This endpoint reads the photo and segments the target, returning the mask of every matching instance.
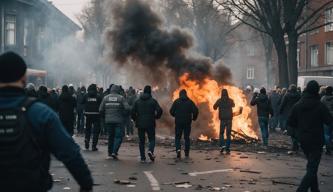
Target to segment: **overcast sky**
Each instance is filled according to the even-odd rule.
[[[90,0],[51,0],[55,6],[59,9],[66,15],[72,19],[72,20],[78,24],[80,24],[79,23],[76,17],[81,12],[84,7]]]

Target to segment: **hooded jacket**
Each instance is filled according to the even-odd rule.
[[[252,99],[250,104],[253,106],[257,105],[257,113],[258,117],[262,117],[269,118],[269,115],[273,115],[273,111],[271,103],[267,95],[265,94],[259,93],[261,94],[254,94],[253,98]]]
[[[278,93],[275,91],[273,91],[270,97],[271,104],[273,109],[274,114],[279,114],[280,105],[281,99],[282,96]]]
[[[317,149],[324,145],[324,132],[323,125],[332,123],[333,119],[329,111],[325,105],[320,102],[320,98],[318,94],[315,95],[305,92],[300,100],[294,105],[288,118],[287,124],[289,127],[289,134],[294,137],[296,137],[303,147],[309,149],[313,148]]]
[[[87,115],[99,115],[99,108],[102,101],[102,99],[97,92],[97,88],[96,85],[90,85],[88,88],[88,92],[85,96],[83,101],[84,107],[84,114]]]
[[[74,118],[74,111],[76,107],[76,99],[70,94],[72,93],[65,91],[67,92],[62,92],[60,96],[59,97],[59,115],[62,120],[73,120]]]
[[[112,123],[123,124],[125,120],[126,115],[130,112],[130,108],[125,98],[121,95],[120,94],[120,87],[116,85],[113,85],[110,90],[110,94],[104,97],[99,108],[99,110],[100,114],[104,115],[105,124],[106,123]]]
[[[295,91],[288,91],[282,99],[280,107],[280,114],[281,114],[287,117],[289,114],[293,106],[298,102],[301,97],[299,93],[298,93],[296,89]]]
[[[180,93],[180,97],[174,101],[171,108],[170,109],[170,113],[174,118],[175,116],[175,124],[184,125],[191,125],[192,120],[196,120],[199,112],[198,109],[192,100],[187,97],[186,93]]]
[[[232,120],[233,116],[233,113],[232,108],[235,107],[235,104],[233,100],[229,98],[228,93],[222,91],[221,98],[217,100],[213,107],[215,109],[213,110],[219,109],[219,119],[222,120]]]
[[[163,112],[158,102],[153,98],[152,98],[151,94],[147,93],[143,93],[140,97],[134,104],[132,112],[132,117],[135,122],[137,127],[140,128],[155,128],[156,124],[155,120],[160,118],[162,116]]]

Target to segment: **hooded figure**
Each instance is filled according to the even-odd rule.
[[[229,97],[227,89],[223,89],[221,93],[221,98],[217,100],[213,107],[215,111],[216,110],[219,109],[219,119],[221,120],[220,125],[220,152],[223,153],[225,148],[227,154],[230,154],[231,137],[232,123],[233,113],[232,108],[236,106],[235,105],[234,101],[230,98]],[[224,134],[226,130],[227,136],[227,141],[225,145],[225,143]]]
[[[108,154],[109,158],[118,159],[118,152],[122,142],[124,135],[124,125],[125,117],[129,114],[130,108],[124,97],[120,93],[120,87],[117,85],[111,85],[110,88],[110,94],[105,96],[99,108],[100,113],[104,118],[105,128],[109,131],[108,142]]]
[[[179,93],[179,98],[174,101],[170,110],[170,114],[175,118],[175,144],[176,148],[177,158],[181,158],[181,143],[180,141],[183,133],[184,133],[185,147],[185,157],[189,157],[190,145],[190,143],[191,123],[197,119],[199,113],[198,109],[192,100],[188,98],[186,90],[181,90]]]
[[[304,153],[308,161],[306,174],[303,179],[297,191],[308,191],[311,187],[311,191],[319,191],[318,179],[317,178],[317,173],[320,162],[323,149],[324,141],[324,124],[329,125],[333,124],[333,118],[326,106],[320,101],[319,90],[319,84],[315,81],[310,81],[307,85],[305,90],[300,100],[296,103],[292,109],[288,118],[287,124],[290,128],[290,134],[297,139],[300,143]]]
[[[270,115],[273,116],[273,111],[272,107],[271,102],[266,93],[266,89],[261,87],[259,95],[258,93],[254,93],[254,95],[252,99],[250,104],[253,106],[257,106],[257,110],[258,120],[261,131],[262,138],[263,144],[266,148],[268,145],[268,136],[269,138],[268,124]]]
[[[271,119],[270,124],[270,128],[273,132],[276,129],[279,123],[279,113],[280,105],[280,101],[282,97],[278,91],[279,88],[278,88],[274,90],[273,90],[270,96],[270,98],[274,115]]]
[[[149,148],[148,155],[152,162],[155,158],[154,154],[155,142],[155,131],[156,123],[155,121],[161,117],[163,112],[158,102],[152,97],[151,92],[151,86],[145,86],[143,94],[140,97],[135,103],[132,110],[132,117],[136,124],[137,129],[138,127],[140,153],[142,163],[144,163],[146,159],[145,152],[145,135],[148,135],[149,144]]]
[[[92,144],[92,151],[97,151],[97,145],[100,132],[100,119],[99,108],[102,101],[102,100],[98,93],[97,92],[97,88],[96,84],[91,84],[88,88],[88,93],[85,95],[83,103],[84,105],[84,115],[86,116],[86,120],[85,141],[85,148],[89,150],[89,145],[90,141],[91,133],[93,133]]]
[[[321,102],[327,107],[330,112],[330,113],[333,117],[333,87],[329,86],[328,86],[325,91],[325,95],[321,98]],[[333,125],[332,124],[328,125],[326,124],[324,125],[325,135],[326,153],[327,155],[331,155],[331,146]]]
[[[74,132],[74,120],[75,118],[74,111],[76,107],[76,100],[69,91],[69,89],[67,85],[64,85],[62,88],[62,92],[59,97],[59,116],[66,129],[71,136],[73,136]]]
[[[77,130],[79,134],[82,134],[84,129],[84,124],[85,120],[84,113],[84,105],[86,93],[86,88],[83,86],[78,90],[77,95]]]
[[[295,85],[290,85],[290,86],[287,92],[283,97],[280,106],[280,114],[282,117],[281,127],[284,131],[285,130],[287,129],[286,124],[287,119],[292,108],[297,102],[301,97],[302,96],[298,93],[297,88]]]
[[[53,99],[48,92],[47,87],[43,86],[40,86],[40,87],[38,91],[38,97],[39,101],[40,101],[45,104],[47,105],[55,111],[57,110],[57,100]]]

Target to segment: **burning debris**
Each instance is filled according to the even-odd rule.
[[[236,87],[231,85],[231,71],[220,63],[214,64],[211,59],[203,56],[192,56],[191,50],[195,43],[193,36],[188,30],[182,29],[175,27],[169,30],[164,29],[162,17],[152,10],[151,2],[139,0],[127,0],[118,2],[113,8],[113,28],[106,32],[106,40],[107,46],[110,50],[110,59],[121,67],[128,69],[132,72],[137,71],[132,69],[144,70],[144,79],[153,82],[153,86],[159,88],[156,90],[167,88],[167,98],[162,100],[162,105],[167,112],[171,100],[170,96],[175,99],[181,89],[187,90],[189,96],[198,106],[201,112],[197,121],[194,125],[193,134],[196,138],[201,134],[210,138],[217,138],[219,134],[219,125],[218,112],[213,109],[213,105],[216,100],[220,98],[220,92],[222,88],[227,89],[231,97],[235,102],[236,106],[235,110],[242,110],[241,114],[234,118],[233,123],[233,128],[238,134],[233,136],[241,137],[247,141],[253,139],[257,139],[257,135],[252,129],[252,122],[250,118],[251,109],[242,90]],[[168,116],[164,116],[163,123],[169,127],[172,125],[172,119]]]

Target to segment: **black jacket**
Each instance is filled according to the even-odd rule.
[[[139,128],[155,128],[156,124],[155,120],[160,118],[162,115],[163,111],[160,106],[158,102],[149,94],[143,93],[140,97],[134,104],[132,111],[132,117],[135,122],[136,122],[136,126]]]
[[[263,94],[254,94],[254,95],[251,101],[251,105],[253,106],[257,105],[257,113],[258,117],[264,117],[269,118],[269,115],[272,115],[273,117],[273,111],[272,107],[271,102],[267,95]]]
[[[214,105],[214,107],[213,105],[214,110],[219,109],[219,119],[222,120],[232,120],[233,116],[233,113],[232,108],[235,107],[234,101],[228,97],[225,97],[218,99]]]
[[[273,91],[270,97],[270,99],[272,107],[274,114],[279,114],[280,106],[281,99],[282,97],[280,94],[275,91]]]
[[[298,139],[302,146],[308,148],[316,148],[320,147],[324,145],[324,132],[323,125],[332,123],[333,119],[329,111],[325,105],[322,102],[321,104],[319,95],[313,95],[306,93],[304,93],[301,99],[294,105],[288,118],[287,124],[289,127],[289,134],[294,137]]]
[[[198,109],[192,100],[187,97],[186,95],[182,95],[182,96],[174,101],[170,110],[170,114],[174,117],[175,117],[175,123],[177,124],[184,125],[190,125],[193,119],[194,121],[197,119],[199,111],[198,110]]]
[[[85,95],[83,100],[84,112],[85,115],[99,115],[99,108],[102,101],[102,97],[97,93],[97,90],[88,88],[88,93]]]
[[[76,99],[68,92],[64,92],[66,93],[61,93],[61,95],[59,97],[59,115],[62,120],[73,120],[74,118],[74,110],[76,106]]]
[[[280,114],[285,115],[283,116],[288,116],[293,106],[298,102],[301,97],[299,93],[297,91],[293,92],[288,91],[282,99],[280,107]]]

